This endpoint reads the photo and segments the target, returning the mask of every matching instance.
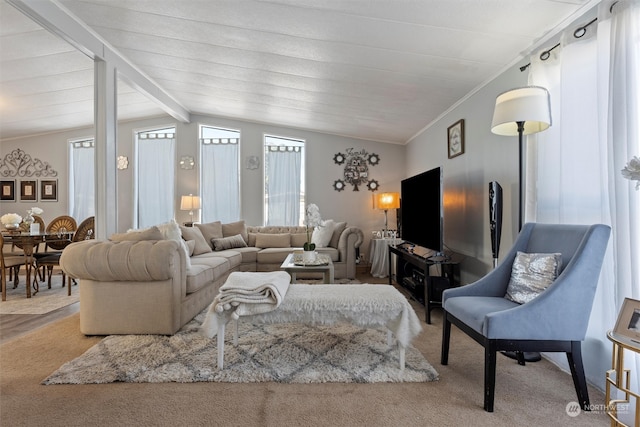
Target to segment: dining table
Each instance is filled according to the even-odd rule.
[[[32,284],[31,276],[34,265],[34,258],[35,248],[42,243],[54,242],[71,243],[74,232],[72,231],[54,232],[56,233],[48,232],[12,231],[2,231],[2,235],[5,243],[9,243],[22,248],[25,258],[26,282],[26,297],[30,299],[32,295],[31,288],[32,285],[34,289],[33,296],[39,291],[39,282],[35,279]],[[3,301],[5,299],[3,294]]]

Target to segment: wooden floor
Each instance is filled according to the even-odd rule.
[[[0,314],[0,344],[25,334],[57,320],[71,315],[79,311],[79,302],[42,315],[22,314]],[[375,278],[371,276],[369,272],[363,269],[358,269],[356,279],[363,283],[388,283],[388,278]]]

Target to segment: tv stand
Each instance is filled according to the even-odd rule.
[[[425,320],[427,324],[431,324],[431,309],[442,306],[442,292],[446,289],[460,285],[460,264],[461,256],[454,253],[443,255],[438,254],[433,256],[427,257],[415,254],[410,246],[402,245],[395,246],[391,245],[389,249],[389,284],[392,285],[394,281],[408,290],[414,299],[425,305]],[[440,275],[432,276],[429,270],[434,265],[440,266]],[[396,262],[395,275],[393,271],[393,259],[395,255]]]

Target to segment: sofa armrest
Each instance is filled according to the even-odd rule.
[[[338,243],[338,247],[339,257],[341,262],[352,262],[355,266],[356,258],[356,251],[355,249],[360,247],[364,240],[363,232],[357,227],[347,227],[341,234]]]
[[[70,244],[64,250],[60,259],[60,265],[63,270],[74,278],[108,282],[125,281],[138,282],[161,281],[179,277],[179,282],[186,282],[186,257],[178,242],[172,240],[150,241],[127,241],[119,242],[96,240],[87,240]]]

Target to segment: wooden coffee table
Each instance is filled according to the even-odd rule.
[[[323,275],[324,284],[332,284],[334,281],[334,266],[329,256],[322,254],[317,254],[317,262],[306,264],[294,261],[294,253],[288,255],[280,267],[282,269],[291,275],[292,279],[292,283],[296,283],[296,273],[315,272],[321,272]]]

